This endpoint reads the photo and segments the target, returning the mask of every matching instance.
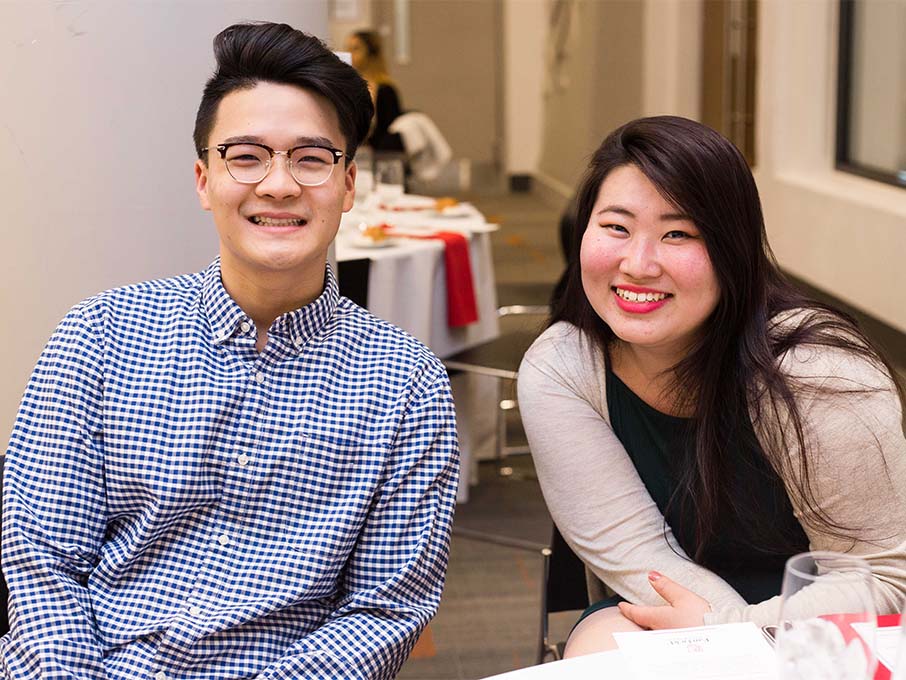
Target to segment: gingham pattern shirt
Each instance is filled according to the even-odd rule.
[[[217,260],[205,272],[107,291],[74,307],[52,335],[27,386],[8,449],[3,504],[2,566],[11,590],[11,632],[0,641],[0,663],[7,678],[225,679],[232,678],[386,678],[393,677],[439,604],[446,567],[458,469],[454,412],[447,376],[440,362],[417,341],[341,297],[328,267],[324,293],[310,305],[279,317],[269,329],[269,342],[260,354],[255,351],[256,327],[223,289]]]

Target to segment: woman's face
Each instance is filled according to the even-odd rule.
[[[350,35],[347,39],[345,49],[351,54],[352,66],[358,71],[362,70],[367,62],[367,49],[364,43],[356,35]]]
[[[700,333],[706,320],[714,310],[720,297],[719,284],[704,242],[696,225],[675,206],[665,200],[651,181],[635,165],[625,165],[612,170],[602,183],[582,240],[580,258],[583,287],[592,307],[619,339],[637,349],[656,350],[672,362],[680,360]]]

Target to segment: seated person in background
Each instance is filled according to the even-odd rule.
[[[570,636],[566,652],[571,657],[611,647],[613,631],[672,628],[745,620],[761,624],[776,623],[784,562],[790,555],[810,549],[846,552],[864,558],[873,568],[879,614],[895,612],[906,585],[906,450],[902,424],[903,391],[889,365],[847,316],[801,296],[782,276],[767,243],[756,185],[743,157],[730,142],[702,124],[673,116],[634,120],[610,134],[593,157],[579,193],[576,231],[565,290],[552,312],[551,325],[527,352],[519,372],[519,404],[546,502],[565,539],[593,573],[620,597],[597,601],[584,615]],[[803,616],[846,610],[845,593],[825,587],[802,598]]]
[[[0,669],[4,678],[216,679],[243,678],[392,678],[438,606],[444,580],[458,471],[453,404],[444,367],[423,345],[338,295],[336,278],[325,260],[343,213],[353,205],[356,149],[368,130],[373,108],[365,82],[317,39],[281,23],[232,25],[214,39],[217,68],[205,88],[196,121],[196,188],[202,208],[212,211],[220,242],[220,256],[203,272],[106,291],[75,306],[54,332],[29,381],[9,445],[4,480],[2,558],[10,593],[10,633],[0,640]]]
[[[387,68],[380,35],[375,31],[362,31],[353,32],[347,39],[346,49],[351,53],[353,66],[367,82],[375,105],[375,113],[373,127],[365,143],[377,152],[388,151],[403,152],[404,148],[401,135],[389,132],[389,127],[403,112],[396,86],[390,77]]]

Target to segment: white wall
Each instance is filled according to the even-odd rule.
[[[607,133],[634,118],[659,114],[675,114],[697,119],[700,115],[702,41],[702,0],[573,0],[573,15],[568,36],[563,45],[559,71],[553,76],[547,63],[542,78],[550,84],[543,100],[542,151],[536,178],[545,188],[541,195],[554,205],[551,196],[559,197],[562,203],[569,198],[591,155]],[[512,0],[517,7],[523,7],[517,0]]]
[[[328,36],[325,40],[334,50],[343,50],[346,40],[350,33],[359,30],[373,30],[372,0],[332,0],[328,29]]]
[[[834,170],[837,27],[837,4],[823,0],[799,0],[795,2],[760,2],[757,138],[759,165],[756,176],[763,203],[770,240],[782,265],[809,282],[866,311],[900,330],[906,330],[906,191]]]
[[[3,0],[0,4],[0,172],[4,213],[0,236],[4,265],[0,272],[0,314],[5,326],[0,362],[0,436],[5,444],[24,385],[46,339],[69,306],[97,291],[135,281],[202,269],[217,253],[216,240],[209,214],[201,211],[194,193],[192,127],[203,84],[213,71],[212,37],[234,21],[253,19],[279,20],[320,36],[326,35],[327,0],[67,0]]]
[[[504,0],[503,9],[504,41],[504,168],[507,175],[522,174],[532,175],[537,169],[543,129],[543,101],[542,96],[545,50],[549,4],[546,0]]]
[[[702,0],[645,0],[644,17],[644,45],[643,116],[676,115],[699,120],[701,115],[703,16]]]

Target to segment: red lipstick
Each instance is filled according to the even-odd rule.
[[[664,306],[670,299],[672,295],[655,289],[628,285],[612,286],[612,290],[617,306],[623,311],[635,314],[643,314],[650,313]],[[662,299],[647,301],[649,300],[627,300],[618,293],[618,289],[624,291],[641,295],[642,294],[652,293],[658,295],[666,295]]]

